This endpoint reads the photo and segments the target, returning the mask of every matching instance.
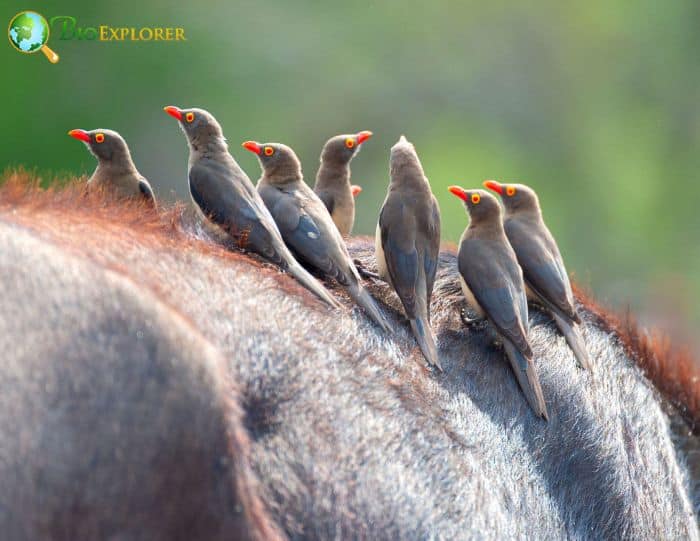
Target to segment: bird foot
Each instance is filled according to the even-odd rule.
[[[487,320],[480,318],[471,318],[467,316],[467,310],[463,308],[460,311],[460,317],[465,326],[472,328],[478,328],[483,327]]]
[[[356,258],[353,262],[357,268],[358,272],[363,278],[367,279],[371,278],[371,279],[383,281],[381,277],[377,274],[366,269],[361,261]]]

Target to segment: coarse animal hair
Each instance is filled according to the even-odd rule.
[[[346,307],[340,311],[327,307],[287,275],[253,255],[233,251],[182,203],[155,211],[139,203],[115,201],[105,194],[85,193],[80,182],[42,191],[28,173],[10,173],[0,188],[0,275],[6,293],[0,297],[0,415],[0,530],[24,539],[288,537],[294,539],[698,538],[698,436],[698,367],[689,356],[673,357],[630,322],[612,316],[579,292],[576,296],[594,372],[581,371],[549,317],[534,308],[531,312],[531,340],[550,415],[549,423],[533,416],[503,355],[483,330],[464,328],[458,315],[463,302],[452,247],[442,250],[432,303],[432,317],[444,374],[427,373],[396,296],[385,283],[367,283],[397,331],[391,338],[378,330],[339,288],[328,285]],[[351,255],[373,269],[373,243],[367,238],[348,239]]]

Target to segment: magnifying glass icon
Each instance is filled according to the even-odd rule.
[[[21,53],[32,54],[38,51],[42,51],[49,61],[54,64],[59,61],[59,55],[46,45],[50,35],[50,28],[48,23],[42,15],[32,11],[23,11],[13,17],[8,28],[8,38],[13,47]]]

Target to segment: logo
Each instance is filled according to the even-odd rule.
[[[42,51],[49,61],[54,64],[59,61],[59,56],[50,48],[46,45],[50,35],[50,28],[48,23],[42,15],[32,11],[25,11],[19,13],[12,18],[8,28],[8,37],[11,44],[17,51],[27,54],[32,54],[38,51]]]
[[[59,56],[46,45],[52,28],[57,35],[59,40],[70,40],[112,42],[135,41],[141,42],[164,41],[186,41],[184,28],[178,27],[115,27],[103,24],[96,26],[78,26],[77,18],[70,16],[55,16],[51,18],[49,23],[41,14],[31,11],[22,11],[11,19],[8,29],[8,37],[11,44],[18,51],[29,55],[41,50],[52,64],[59,62]]]

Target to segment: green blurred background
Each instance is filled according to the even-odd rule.
[[[314,1],[218,2],[43,2],[39,5],[12,0],[3,2],[2,13],[7,22],[16,12],[31,8],[47,16],[75,15],[79,26],[184,26],[188,41],[167,43],[60,41],[56,30],[48,43],[62,58],[53,66],[40,54],[20,55],[6,42],[0,49],[3,77],[0,93],[5,128],[0,133],[0,166],[25,165],[42,172],[90,173],[96,164],[83,145],[65,135],[68,128],[113,128],[130,143],[136,164],[162,198],[186,197],[186,140],[172,119],[161,111],[164,104],[207,107],[221,122],[234,155],[254,181],[260,175],[257,160],[238,145],[246,139],[288,142],[298,153],[312,182],[322,143],[333,134],[369,129],[376,133],[353,163],[353,181],[365,188],[359,198],[356,233],[372,235],[388,181],[388,149],[403,132],[415,144],[442,208],[444,241],[457,241],[468,220],[461,206],[445,189],[453,182],[472,188],[487,178],[525,182],[538,190],[547,222],[557,238],[570,271],[605,302],[621,308],[630,305],[646,323],[660,325],[677,340],[698,343],[694,330],[700,322],[700,214],[698,210],[700,158],[700,4],[697,0],[565,3],[551,0],[536,3],[387,1],[374,3]]]

